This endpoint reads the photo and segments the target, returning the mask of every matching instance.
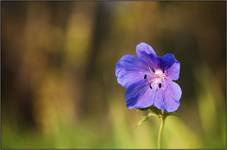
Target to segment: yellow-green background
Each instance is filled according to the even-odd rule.
[[[179,82],[183,92],[179,109],[171,116],[167,118],[164,131],[162,148],[224,148],[226,144],[225,78],[226,72],[225,50],[226,34],[226,2],[195,2],[121,1],[99,2],[86,1],[56,2],[34,2],[1,2],[1,130],[1,140],[3,148],[156,148],[157,137],[160,120],[155,118],[146,122],[138,128],[137,123],[141,118],[142,112],[135,110],[128,110],[125,105],[124,94],[125,90],[117,84],[115,76],[115,64],[123,54],[135,54],[135,47],[138,43],[143,41],[151,44],[159,55],[169,52],[174,54],[181,63],[181,72]]]

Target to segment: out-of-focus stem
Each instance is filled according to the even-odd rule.
[[[163,131],[164,126],[165,122],[165,117],[163,112],[160,117],[161,121],[161,122],[158,135],[158,143],[157,144],[159,150],[161,147],[161,143]]]

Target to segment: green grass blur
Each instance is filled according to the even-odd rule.
[[[111,99],[110,109],[108,113],[109,118],[106,120],[92,118],[88,120],[85,119],[74,125],[67,124],[67,118],[61,118],[59,116],[51,121],[55,128],[48,135],[37,133],[24,129],[17,128],[17,127],[10,124],[3,126],[3,143],[4,147],[19,148],[35,147],[42,148],[79,148],[101,148],[99,147],[108,148],[156,148],[158,129],[160,121],[158,118],[154,118],[137,127],[137,123],[142,115],[141,111],[131,110],[127,110],[122,103],[124,100],[122,96],[120,98],[114,94]],[[188,114],[180,117],[177,113],[173,116],[168,116],[166,122],[164,129],[163,144],[162,148],[224,148],[226,139],[225,135],[226,131],[225,118],[225,106],[222,102],[224,101],[223,93],[220,92],[220,86],[216,84],[217,82],[214,77],[216,77],[204,66],[200,66],[201,72],[196,72],[199,74],[198,79],[198,93],[196,97],[198,103],[194,106],[194,108],[198,107],[198,112],[199,116],[187,116]],[[200,121],[195,124],[199,125],[199,129],[193,129],[183,120],[189,117],[196,118]],[[212,90],[207,84],[212,84]],[[182,99],[182,103],[184,103],[184,99]],[[193,122],[195,120],[188,120]]]
[[[226,38],[225,31],[225,13],[226,7],[225,2],[129,2],[124,2],[28,2],[1,2],[2,12],[2,57],[1,64],[2,68],[1,109],[1,148],[140,148],[156,148],[160,120],[155,117],[138,127],[137,124],[143,114],[140,110],[130,110],[125,107],[124,89],[118,85],[115,76],[115,64],[120,57],[125,54],[135,54],[135,45],[142,41],[152,44],[159,55],[169,52],[174,54],[181,63],[181,72],[179,82],[183,93],[179,109],[165,120],[162,147],[176,149],[210,148],[214,149],[226,147],[226,124],[225,79],[226,64],[225,59]]]

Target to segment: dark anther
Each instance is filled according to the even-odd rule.
[[[155,70],[153,68],[151,69],[154,74],[155,72]]]
[[[149,86],[151,90],[152,88],[151,83]]]
[[[160,84],[159,82],[158,87],[161,88],[162,86],[161,82]]]
[[[144,76],[144,79],[148,78],[147,77],[146,73]]]

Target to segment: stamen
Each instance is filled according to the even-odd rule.
[[[147,77],[146,73],[144,76],[144,79],[148,78]]]
[[[151,69],[149,65],[148,67],[151,73],[151,70],[154,74],[155,72],[155,71],[152,67]]]
[[[161,88],[162,86],[161,82],[160,84],[159,82],[158,87]]]
[[[149,86],[151,90],[152,88],[151,83]]]

